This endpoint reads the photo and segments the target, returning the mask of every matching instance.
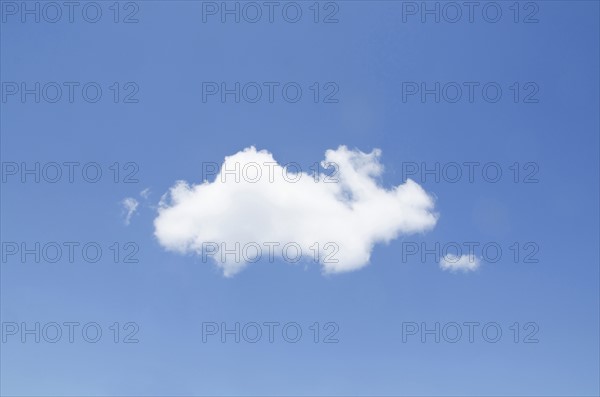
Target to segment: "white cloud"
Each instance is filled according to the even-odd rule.
[[[262,248],[262,258],[269,257],[269,252],[264,243],[274,242],[281,244],[273,249],[275,257],[282,257],[282,247],[287,243],[296,243],[305,259],[313,259],[318,244],[323,272],[332,273],[356,270],[368,264],[373,246],[377,243],[387,243],[401,234],[418,233],[432,229],[437,221],[433,198],[412,180],[391,189],[382,188],[375,179],[382,174],[383,168],[379,161],[381,152],[377,149],[368,154],[341,146],[336,150],[328,150],[325,154],[325,162],[335,163],[339,167],[332,179],[337,178],[338,183],[325,183],[321,174],[317,184],[313,175],[290,168],[277,164],[271,153],[250,147],[226,158],[214,181],[193,185],[180,180],[163,196],[154,222],[155,235],[162,246],[169,250],[181,253],[195,253],[206,259],[209,243],[216,243],[227,250],[234,249],[238,242],[241,248],[255,242]],[[250,261],[236,260],[233,254],[224,256],[218,254],[210,256],[228,277],[241,270]],[[234,176],[222,171],[235,169],[236,165],[242,176],[237,183]],[[290,250],[290,257],[295,255],[295,250]],[[334,254],[326,260],[326,254]]]
[[[139,203],[136,199],[130,197],[126,197],[121,203],[126,213],[125,218],[125,224],[128,225],[130,224],[131,218],[136,211],[138,207]]]
[[[140,196],[146,199],[150,196],[150,188],[146,188],[140,192]]]
[[[459,256],[452,254],[448,254],[440,259],[440,266],[443,270],[458,271],[462,271],[467,272],[476,270],[480,265],[480,260],[476,256],[472,254]]]

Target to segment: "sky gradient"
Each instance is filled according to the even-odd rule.
[[[248,3],[226,2],[231,10],[238,4],[240,15],[222,13],[221,2],[159,1],[77,3],[70,23],[68,7],[61,7],[61,17],[42,3],[1,1],[0,5],[1,155],[2,159],[0,303],[2,327],[0,390],[1,395],[153,395],[599,395],[599,47],[599,2],[590,1],[481,2],[471,11],[462,7],[460,19],[445,3],[426,2],[439,15],[423,13],[420,2],[383,1],[277,2],[269,22],[269,9],[263,6],[260,20]],[[384,190],[412,179],[435,199],[436,225],[427,232],[403,235],[372,247],[368,266],[351,272],[324,275],[321,266],[312,262],[259,261],[230,278],[198,255],[168,252],[154,236],[159,200],[176,182],[203,183],[203,163],[218,163],[250,146],[269,151],[280,164],[298,163],[305,171],[341,145],[367,153],[380,148],[383,173],[375,179]],[[480,264],[475,271],[444,271],[438,253],[454,244],[473,244]],[[238,323],[252,334],[236,343],[234,334],[221,341],[221,323],[232,329]],[[96,322],[103,332],[97,344],[83,339],[81,327]],[[281,335],[282,326],[297,322],[303,337],[294,344]],[[23,243],[30,250],[40,243],[40,257],[8,253]],[[54,244],[44,254],[41,247],[53,242],[62,247],[61,260],[49,264]],[[127,223],[123,200],[134,197],[139,204]],[[22,343],[22,323],[33,329],[40,322],[39,344],[32,333]],[[50,323],[59,323],[64,334],[55,344],[47,341],[55,334]],[[252,323],[262,325],[262,339],[250,344],[253,335]],[[239,99],[233,93],[220,97],[223,82],[229,90],[240,84]],[[289,84],[303,89],[300,99],[282,88]],[[280,323],[270,344],[266,322]],[[39,24],[35,14],[23,14],[22,4],[39,9]],[[252,89],[273,85],[273,98],[265,87],[257,101]],[[69,343],[67,322],[80,323]],[[470,342],[465,323],[479,323]],[[241,227],[265,228],[258,219]],[[453,341],[455,323],[461,326],[462,336]],[[499,341],[492,343],[496,326],[503,331]],[[486,340],[480,329],[492,323]],[[65,241],[74,247],[72,264]],[[503,250],[495,263],[495,246]],[[103,252],[94,263],[96,246]]]

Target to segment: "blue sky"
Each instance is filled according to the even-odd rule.
[[[599,117],[599,4],[593,1],[520,2],[518,17],[512,2],[496,2],[503,15],[493,24],[481,15],[484,5],[493,19],[490,2],[480,2],[469,24],[466,8],[457,23],[409,14],[413,2],[375,1],[322,2],[316,24],[313,2],[297,2],[303,16],[297,24],[286,21],[276,7],[273,24],[264,16],[256,23],[221,21],[220,14],[202,16],[214,3],[190,1],[121,2],[116,24],[113,2],[96,2],[102,13],[99,22],[89,23],[80,13],[87,3],[79,3],[69,24],[66,7],[57,23],[45,21],[55,15],[40,2],[40,23],[31,15],[21,22],[21,2],[1,1],[0,37],[2,189],[1,194],[3,256],[11,244],[94,243],[104,250],[98,262],[85,261],[76,247],[74,262],[36,263],[33,256],[8,255],[1,265],[1,314],[2,328],[0,393],[7,395],[599,395]],[[170,252],[154,237],[158,200],[179,180],[202,183],[202,163],[218,162],[250,146],[269,151],[280,164],[296,162],[306,169],[324,158],[325,151],[342,145],[367,153],[379,147],[384,171],[377,181],[387,189],[405,182],[407,166],[448,168],[448,164],[478,163],[473,180],[412,176],[435,200],[436,224],[430,231],[402,236],[372,248],[369,264],[353,272],[324,275],[319,264],[260,261],[230,278],[195,255]],[[502,248],[502,257],[494,264],[475,251],[481,262],[476,271],[444,271],[433,256],[402,258],[406,245],[433,247],[455,242],[493,243]],[[203,323],[225,323],[233,329],[235,323],[297,322],[304,333],[299,343],[288,343],[277,332],[273,344],[264,335],[258,343],[222,341],[216,335],[203,342]],[[290,104],[278,94],[271,104],[264,95],[258,103],[203,97],[203,82],[298,84],[304,90],[301,100]],[[22,323],[32,328],[37,321],[41,327],[54,323],[97,323],[104,333],[98,343],[85,342],[78,327],[72,344],[65,335],[56,343],[20,339]],[[78,162],[73,184],[64,175],[56,184],[10,175],[11,164],[33,166],[53,163]],[[465,334],[455,343],[403,333],[410,322],[429,327],[479,322],[472,344]],[[408,86],[434,88],[437,81],[448,89],[437,104],[433,95],[402,96]],[[336,103],[314,102],[312,85],[337,87]],[[453,84],[475,83],[473,102],[466,95],[451,104]],[[77,170],[96,162],[103,172],[98,183],[87,182]],[[503,331],[498,343],[487,342],[479,330],[493,322]],[[93,104],[82,97],[81,88],[88,83],[102,88],[102,96]],[[126,226],[121,202],[129,196],[141,203]],[[33,95],[9,94],[24,81],[30,89],[40,82],[40,104]],[[480,93],[485,84],[502,88],[502,97],[494,103]],[[486,164],[502,170],[500,181],[492,183],[480,174]],[[123,343],[125,323],[137,323],[136,343]],[[323,343],[325,323],[337,323],[336,343]],[[51,104],[53,86],[50,81],[64,87],[61,99]],[[123,263],[123,255],[137,247],[136,263]],[[311,324],[320,325],[319,343],[314,343]],[[110,326],[116,322],[121,330],[116,344]],[[65,82],[76,83],[71,104]],[[523,343],[533,329],[537,343]],[[118,264],[112,258],[116,241],[120,255]],[[331,12],[338,23],[322,23]],[[514,322],[521,328],[515,344]],[[122,23],[129,14],[138,23]],[[514,163],[520,171],[515,184]],[[147,200],[139,193],[150,188]],[[11,323],[20,327],[12,336]],[[115,162],[120,172],[115,184]]]

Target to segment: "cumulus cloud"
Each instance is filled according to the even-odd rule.
[[[128,225],[130,224],[131,218],[136,211],[139,205],[139,203],[136,199],[129,197],[123,199],[121,203],[124,209],[125,215],[125,224]]]
[[[379,160],[382,151],[377,149],[368,154],[341,146],[336,150],[326,150],[323,167],[331,169],[330,164],[335,164],[335,173],[327,178],[324,172],[316,177],[291,166],[278,164],[270,152],[249,147],[231,156],[226,157],[214,180],[196,184],[178,181],[161,200],[154,223],[156,240],[166,249],[184,254],[191,253],[210,258],[221,268],[225,276],[232,276],[261,254],[256,246],[263,248],[262,257],[286,258],[299,256],[305,260],[319,260],[325,273],[337,273],[355,270],[367,266],[374,244],[387,243],[402,234],[419,233],[432,229],[437,221],[433,198],[411,179],[388,190],[380,185],[377,178],[384,172]],[[247,246],[251,247],[249,255],[222,254],[229,250],[236,250],[237,242],[241,251]],[[283,247],[292,243],[294,248],[285,254]]]
[[[449,270],[454,272],[459,271],[467,272],[476,270],[480,265],[480,260],[475,255],[471,254],[458,256],[453,254],[448,254],[440,259],[440,268],[444,270]]]

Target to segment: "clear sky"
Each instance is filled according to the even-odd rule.
[[[0,394],[14,395],[599,395],[599,5],[598,1],[476,2],[472,9],[458,3],[425,3],[440,15],[423,13],[423,2],[361,1],[274,3],[167,1],[51,3],[0,1],[1,158],[1,316],[2,326]],[[250,146],[269,151],[280,164],[296,162],[305,170],[341,145],[367,153],[380,148],[383,173],[375,177],[380,189],[390,189],[412,178],[435,200],[436,226],[369,247],[370,259],[358,270],[331,274],[312,261],[262,260],[227,278],[215,263],[195,254],[170,252],[154,233],[160,199],[179,179],[195,185],[204,181],[203,164],[217,162]],[[472,243],[477,267],[442,269],[441,248]],[[259,217],[240,211],[238,228],[258,234],[272,226],[261,217],[271,207],[258,199]],[[341,231],[361,245],[374,226],[366,224]],[[211,89],[233,89],[240,82],[239,104],[233,94],[211,94]],[[295,328],[281,336],[286,323],[302,329],[301,340],[292,344]],[[239,344],[232,333],[221,336],[222,325],[233,330],[240,323]],[[138,204],[127,223],[125,197]],[[228,195],[234,204],[260,196]],[[251,344],[255,323],[261,327],[262,338]],[[270,342],[266,323],[279,322]],[[393,210],[380,205],[373,213],[384,214]],[[256,86],[262,87],[262,96],[253,103]],[[294,88],[302,89],[302,96],[294,103]],[[72,344],[67,323],[75,323]],[[239,16],[222,12],[238,6]],[[270,102],[267,82],[275,88]],[[62,256],[52,264],[58,245]],[[225,228],[218,217],[211,226]],[[94,344],[96,327],[103,333]],[[103,251],[94,263],[96,246]]]

